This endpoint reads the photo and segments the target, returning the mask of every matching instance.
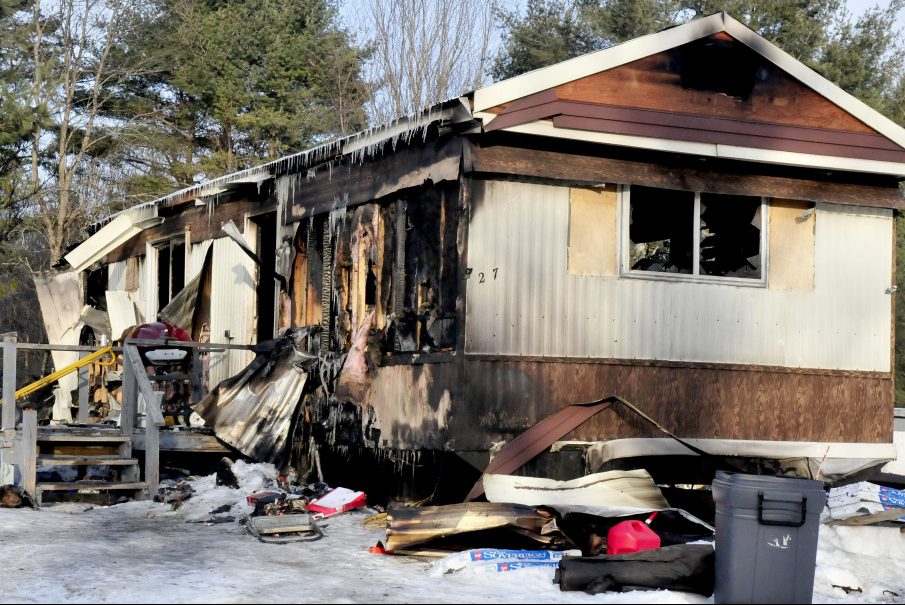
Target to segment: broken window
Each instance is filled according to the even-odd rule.
[[[700,198],[700,243],[699,274],[706,275],[757,279],[761,279],[761,265],[762,199],[752,197],[701,193]]]
[[[762,259],[764,254],[764,227],[765,205],[763,198],[758,197],[689,192],[637,186],[625,188],[628,231],[627,271],[632,272],[646,272],[680,274],[699,277],[743,279],[763,281]]]
[[[693,239],[695,193],[635,186],[631,188],[630,215],[630,270],[692,274],[693,264]]]
[[[185,285],[185,267],[186,259],[184,238],[179,237],[155,246],[157,253],[157,290],[158,310],[162,310]]]
[[[396,256],[394,264],[393,327],[392,350],[398,352],[421,352],[454,349],[456,337],[456,310],[458,258],[457,254],[458,192],[456,186],[434,185],[417,191],[395,204],[396,222]]]

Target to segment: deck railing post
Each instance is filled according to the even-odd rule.
[[[13,466],[15,454],[13,443],[15,435],[16,421],[16,402],[15,404],[17,352],[16,345],[17,337],[15,332],[3,334],[3,364],[2,391],[3,403],[0,415],[0,485],[14,482]]]
[[[121,430],[123,435],[131,438],[137,411],[137,399],[138,393],[136,372],[141,368],[135,368],[130,359],[128,353],[128,349],[130,345],[125,345],[123,349],[123,377],[122,392],[121,415]]]
[[[2,395],[4,403],[2,410],[2,429],[15,429],[16,409],[15,401],[17,361],[16,349],[17,339],[16,333],[12,333],[7,333],[3,335],[3,372]]]
[[[89,365],[79,369],[78,373],[79,379],[79,395],[78,418],[79,424],[88,424],[89,420]],[[88,353],[84,351],[80,353],[80,358],[86,357]]]
[[[24,410],[23,415],[21,432],[18,439],[19,459],[19,468],[21,476],[21,488],[38,501],[41,497],[36,492],[37,483],[36,478],[37,423],[37,412],[33,410]]]
[[[194,348],[192,352],[191,381],[191,402],[193,405],[199,403],[204,396],[203,371],[203,362],[200,349]]]
[[[148,497],[153,498],[158,495],[159,489],[159,461],[160,427],[158,423],[153,419],[149,413],[145,428],[145,480],[147,487]],[[157,391],[154,396],[154,400],[145,404],[149,407],[154,406],[159,410],[161,406],[163,394]]]

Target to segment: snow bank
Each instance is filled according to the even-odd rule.
[[[234,515],[239,519],[245,513],[250,513],[254,507],[246,503],[246,497],[256,492],[275,486],[278,470],[271,464],[249,463],[239,460],[233,464],[232,469],[239,483],[239,489],[216,485],[216,475],[211,475],[188,482],[195,492],[193,496],[184,502],[177,512],[189,522],[203,521],[209,518],[211,511],[226,505],[231,505],[228,515]]]
[[[814,602],[905,602],[905,537],[897,527],[851,527],[839,526],[833,527],[824,525],[820,528],[814,589]],[[842,587],[862,590],[847,594]]]

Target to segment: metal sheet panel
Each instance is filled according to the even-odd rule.
[[[126,284],[126,274],[127,260],[120,261],[111,263],[107,266],[108,270],[108,285],[107,289],[112,290],[125,290]]]
[[[134,297],[134,300],[137,310],[141,316],[138,321],[149,321],[145,295],[147,287],[147,279],[146,275],[148,264],[145,257],[138,257],[138,289]]]
[[[469,265],[473,270],[468,289],[466,343],[467,353],[590,358],[649,359],[889,372],[892,298],[885,290],[892,284],[892,211],[823,204],[817,208],[815,288],[810,291],[771,290],[759,287],[612,277],[570,275],[567,270],[569,203],[569,188],[514,182],[488,181],[475,183],[473,216],[469,231]],[[601,238],[618,236],[614,233],[600,233]]]
[[[201,271],[207,251],[212,244],[212,240],[204,240],[204,241],[192,244],[191,247],[190,270],[190,275],[187,276],[188,280],[194,277]]]
[[[253,342],[255,298],[255,282],[256,268],[254,264],[235,242],[228,238],[220,238],[213,241],[211,299],[211,342],[228,342],[236,344],[249,344]],[[234,375],[244,368],[254,357],[250,351],[230,350],[225,353],[212,355],[210,370],[210,384],[214,385],[226,378]]]

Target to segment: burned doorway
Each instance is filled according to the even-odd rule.
[[[276,326],[277,283],[271,274],[276,265],[277,231],[277,217],[276,212],[269,212],[248,218],[255,226],[256,237],[255,250],[263,265],[258,268],[258,276],[256,288],[256,339],[258,343],[274,338]]]

